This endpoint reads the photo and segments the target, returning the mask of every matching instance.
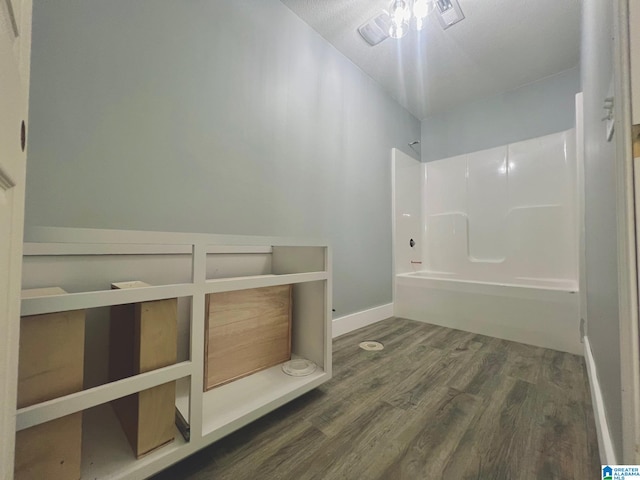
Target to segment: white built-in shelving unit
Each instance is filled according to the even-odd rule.
[[[331,256],[327,242],[270,237],[80,229],[38,227],[25,232],[23,289],[55,286],[62,287],[68,294],[30,298],[22,300],[22,316],[86,309],[85,386],[83,391],[17,410],[17,429],[21,430],[79,411],[84,411],[82,466],[82,479],[144,479],[331,379]],[[212,293],[287,284],[293,284],[292,356],[311,359],[319,368],[308,377],[292,377],[284,374],[278,365],[203,393],[204,358],[205,296]],[[178,360],[176,364],[114,382],[107,382],[108,307],[112,306],[178,297]],[[177,384],[176,406],[189,425],[189,440],[176,429],[174,441],[139,459],[135,458],[109,402],[115,399],[175,380]],[[140,280],[154,286],[111,291],[111,282]]]

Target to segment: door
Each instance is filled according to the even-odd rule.
[[[31,0],[0,0],[0,478],[5,479],[13,478],[17,369],[22,249],[26,161],[25,144],[22,122],[26,125],[28,108],[28,95],[31,25]]]

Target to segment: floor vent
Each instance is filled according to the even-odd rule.
[[[384,347],[382,343],[375,341],[364,341],[359,344],[359,347],[364,350],[369,351],[379,351],[384,349]]]

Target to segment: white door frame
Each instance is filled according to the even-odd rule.
[[[14,477],[14,463],[17,375],[23,233],[26,156],[21,139],[21,121],[27,123],[32,9],[31,0],[0,0],[0,130],[0,228],[0,308],[0,478],[7,479]]]
[[[615,161],[618,252],[618,283],[622,404],[623,451],[618,463],[629,464],[640,464],[640,362],[638,328],[638,305],[637,236],[640,232],[635,231],[640,225],[636,220],[636,212],[640,212],[640,201],[636,203],[635,186],[640,184],[640,169],[636,168],[634,177],[634,162],[632,150],[631,125],[631,110],[628,0],[619,0],[614,3],[614,53],[615,145],[616,156]]]

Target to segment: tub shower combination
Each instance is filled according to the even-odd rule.
[[[393,151],[394,247],[395,279],[394,298],[395,314],[402,317],[573,353],[581,354],[578,281],[577,167],[574,129],[508,145],[423,164],[397,150]]]

